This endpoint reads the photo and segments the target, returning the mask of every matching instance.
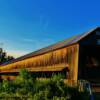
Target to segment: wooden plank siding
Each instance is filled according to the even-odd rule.
[[[14,79],[18,74],[20,70],[20,69],[25,68],[30,71],[31,74],[33,75],[37,74],[38,78],[42,78],[42,79],[46,77],[46,79],[52,76],[52,74],[60,74],[64,75],[65,79],[64,79],[66,84],[67,83],[70,85],[76,85],[78,81],[78,80],[83,79],[88,81],[92,83],[100,83],[100,61],[100,27],[98,27],[94,29],[84,33],[59,42],[49,46],[42,48],[38,50],[22,56],[11,61],[4,63],[1,65],[0,66],[0,79]],[[95,63],[98,62],[98,64]]]
[[[37,72],[40,71],[42,72],[44,68],[45,70],[46,71],[53,71],[54,68],[54,71],[57,71],[59,68],[60,67],[61,72],[63,68],[67,68],[67,66],[69,70],[68,79],[71,80],[77,80],[78,68],[78,56],[79,48],[79,44],[75,44],[73,45],[59,49],[52,51],[49,52],[42,55],[37,55],[37,56],[26,59],[20,61],[20,60],[16,62],[9,64],[0,67],[0,73],[11,72],[20,72],[18,71],[22,68],[25,68],[29,70],[30,71],[34,72],[37,71]],[[66,70],[67,72],[67,69]]]

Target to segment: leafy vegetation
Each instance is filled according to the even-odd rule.
[[[0,49],[0,64],[2,64],[9,61],[14,59],[14,57],[12,56],[8,56],[6,52],[1,48]]]
[[[22,69],[19,74],[19,75],[16,79],[12,81],[5,80],[4,79],[2,83],[0,83],[0,99],[7,100],[8,100],[8,98],[12,100],[17,100],[15,99],[22,100],[89,100],[87,99],[83,99],[83,96],[86,96],[85,93],[82,93],[78,91],[78,87],[69,87],[68,85],[64,84],[64,82],[61,75],[53,75],[50,79],[46,80],[40,80],[36,78],[32,78],[30,73],[27,70],[23,69]]]

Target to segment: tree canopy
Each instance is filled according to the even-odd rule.
[[[2,64],[9,61],[14,59],[14,57],[12,56],[7,55],[7,51],[6,53],[1,47],[0,50],[0,64]]]

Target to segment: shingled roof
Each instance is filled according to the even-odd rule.
[[[71,45],[75,43],[77,43],[85,37],[92,33],[96,30],[100,29],[99,27],[96,27],[96,28],[82,34],[77,35],[67,39],[63,41],[61,41],[59,42],[44,48],[38,50],[25,55],[15,59],[9,62],[7,62],[1,65],[3,66],[7,64],[13,63],[18,61],[33,57],[34,56],[40,55],[51,51],[54,50],[65,47]]]

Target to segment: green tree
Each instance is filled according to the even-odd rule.
[[[0,49],[0,64],[2,64],[9,61],[14,59],[14,57],[12,56],[7,56],[7,54],[1,47]]]

